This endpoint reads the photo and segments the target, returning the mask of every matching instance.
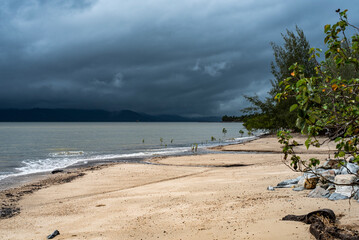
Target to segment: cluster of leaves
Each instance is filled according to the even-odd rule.
[[[310,55],[309,52],[310,46],[303,32],[300,28],[296,27],[296,32],[294,32],[287,30],[286,35],[282,34],[284,45],[280,46],[274,43],[271,43],[274,54],[274,62],[271,63],[271,72],[275,79],[271,81],[272,88],[269,92],[269,97],[262,101],[258,96],[245,96],[246,100],[253,106],[243,109],[245,115],[241,117],[245,127],[249,130],[258,130],[256,129],[268,130],[274,132],[280,129],[290,129],[297,130],[295,122],[296,118],[296,112],[290,112],[289,109],[292,104],[296,103],[296,99],[291,97],[279,102],[274,99],[277,94],[283,91],[283,87],[279,83],[285,78],[289,77],[291,73],[288,68],[296,62],[304,66],[305,71],[303,72],[305,76],[310,77],[316,74],[314,69],[315,63],[313,59],[309,59]]]
[[[326,35],[324,41],[328,48],[325,54],[325,60],[319,63],[316,59],[320,57],[321,50],[312,48],[310,51],[311,57],[316,63],[315,70],[317,74],[308,78],[305,73],[306,69],[299,64],[295,63],[289,69],[292,75],[279,83],[283,90],[276,95],[276,98],[281,101],[294,97],[297,102],[290,107],[290,111],[296,111],[297,115],[296,126],[301,130],[302,134],[306,134],[308,137],[305,144],[308,149],[310,146],[319,147],[323,144],[317,140],[317,136],[324,133],[328,136],[328,141],[335,140],[337,150],[335,157],[343,158],[349,155],[354,156],[354,161],[359,162],[358,148],[359,138],[359,36],[357,33],[352,35],[351,38],[347,38],[346,33],[347,27],[358,31],[359,29],[349,23],[347,17],[347,10],[339,12],[339,21],[332,25],[327,25],[323,28]],[[307,161],[302,160],[294,153],[293,148],[290,143],[291,136],[288,132],[282,131],[278,133],[279,140],[284,146],[285,160],[291,154],[291,167],[295,170],[302,170],[300,165],[307,167],[316,167],[319,163],[319,159],[311,159]],[[334,62],[335,68],[332,67]]]
[[[226,133],[227,135],[227,130],[228,129],[224,128],[223,127],[222,132],[225,138]]]

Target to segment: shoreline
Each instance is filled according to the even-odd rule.
[[[57,169],[68,170],[87,167],[116,162],[122,163],[123,162],[141,162],[147,159],[158,156],[175,156],[188,155],[193,153],[193,148],[191,152],[191,146],[181,144],[183,145],[172,146],[168,148],[160,146],[157,148],[142,149],[139,152],[137,148],[135,151],[127,153],[116,153],[108,159],[106,155],[101,154],[97,155],[89,156],[89,159],[79,159],[78,161],[66,166],[60,167],[54,167],[45,171],[40,169],[38,171],[32,172],[9,173],[7,177],[3,178],[0,178],[0,191],[21,186],[39,179],[43,179],[51,175],[52,171]],[[231,144],[236,144],[252,140],[252,138],[258,138],[249,136],[247,137],[242,137],[222,142],[212,142],[200,145],[198,148],[198,154],[207,154],[211,149],[213,147],[223,146]]]
[[[62,233],[55,239],[118,239],[118,235],[123,239],[277,239],[313,239],[308,230],[309,226],[302,223],[279,221],[287,214],[303,214],[322,208],[332,208],[336,214],[341,216],[340,224],[359,229],[359,204],[343,200],[334,202],[324,199],[311,199],[306,197],[309,191],[295,192],[290,189],[280,189],[267,192],[266,187],[300,174],[290,171],[281,161],[281,153],[246,153],[236,154],[225,151],[221,153],[196,154],[183,156],[172,156],[147,159],[152,164],[141,164],[135,163],[119,164],[115,163],[86,168],[78,172],[56,174],[42,186],[32,183],[31,189],[22,188],[23,192],[5,194],[2,190],[0,200],[8,199],[9,204],[18,204],[21,212],[10,218],[1,219],[0,234],[1,239],[40,239],[57,229]],[[275,151],[279,151],[273,137],[269,136],[242,144],[224,146],[224,147],[239,150],[256,148],[263,149],[265,143]],[[323,160],[327,153],[325,149],[320,153],[305,153],[305,156],[319,155]],[[68,183],[58,184],[62,181]]]
[[[56,168],[50,171],[44,171],[33,173],[26,173],[18,175],[12,175],[0,180],[0,193],[4,191],[24,187],[22,186],[30,185],[33,183],[53,177],[52,171],[57,170],[62,170],[66,173],[74,171],[83,171],[80,169],[85,169],[98,166],[99,165],[107,165],[129,163],[141,163],[146,164],[147,160],[158,157],[184,156],[188,155],[197,154],[206,154],[213,153],[213,149],[217,153],[227,150],[221,150],[221,148],[226,146],[233,145],[243,144],[257,139],[267,135],[267,134],[256,136],[239,137],[234,144],[229,141],[236,141],[234,140],[230,140],[227,142],[217,142],[212,144],[215,146],[205,146],[199,147],[198,153],[191,151],[189,146],[187,151],[183,151],[179,153],[173,153],[162,155],[155,155],[147,157],[138,157],[138,156],[123,158],[122,157],[116,158],[97,160],[88,161],[84,160],[80,162],[61,168]],[[183,146],[178,146],[173,149],[179,149],[186,148]],[[167,150],[165,148],[157,150]]]
[[[202,149],[203,153],[184,152],[180,154],[146,157],[145,158],[113,159],[109,161],[105,159],[101,161],[91,161],[84,164],[77,165],[77,164],[72,165],[59,169],[62,171],[55,174],[48,172],[43,172],[27,174],[16,176],[11,176],[6,179],[0,180],[6,182],[1,184],[0,185],[0,203],[2,203],[0,210],[0,220],[12,217],[19,214],[20,210],[17,205],[21,198],[27,195],[44,188],[50,187],[53,185],[61,184],[73,181],[77,178],[86,175],[86,172],[97,170],[113,166],[119,164],[150,164],[168,166],[172,166],[168,164],[161,164],[152,160],[172,157],[177,157],[193,155],[199,156],[213,153],[218,154],[226,150],[222,150],[224,147],[234,145],[241,145],[269,135],[267,134],[256,136],[249,136],[240,142],[223,144],[224,143],[216,143],[220,145],[209,147],[205,147]],[[215,166],[203,166],[199,165],[194,167],[238,167],[243,165],[235,165],[229,164],[224,166],[219,165]],[[15,179],[19,181],[14,181]]]

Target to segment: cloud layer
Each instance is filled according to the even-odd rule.
[[[359,8],[354,0],[343,3],[322,0],[314,1],[259,0],[255,1],[184,0],[180,1],[148,0],[49,0],[2,0],[0,6],[0,108],[26,108],[39,107],[101,109],[114,110],[129,109],[155,114],[210,115],[239,114],[239,110],[247,104],[242,98],[243,94],[257,94],[264,97],[270,86],[270,63],[273,59],[270,42],[282,43],[280,33],[287,29],[294,30],[296,24],[302,28],[313,46],[322,47],[323,25],[338,21],[334,10],[338,8],[349,8],[349,16],[353,23],[358,23],[357,13]]]

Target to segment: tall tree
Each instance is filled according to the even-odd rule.
[[[283,47],[272,42],[271,44],[274,56],[274,60],[271,64],[271,72],[274,76],[274,80],[271,80],[272,88],[268,93],[270,95],[266,99],[262,100],[257,96],[245,96],[246,100],[250,102],[252,106],[242,110],[245,114],[242,118],[245,127],[249,130],[255,130],[259,129],[268,130],[273,132],[282,129],[296,129],[296,112],[290,112],[288,108],[296,102],[295,98],[291,97],[279,102],[274,99],[277,94],[283,90],[283,86],[278,83],[291,76],[290,66],[296,62],[304,66],[304,74],[309,77],[316,74],[314,69],[315,65],[315,60],[309,60],[310,56],[309,52],[310,48],[310,45],[304,34],[303,30],[296,26],[296,31],[294,32],[287,29],[285,34],[281,34],[284,41]]]

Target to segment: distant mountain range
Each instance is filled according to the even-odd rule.
[[[174,115],[151,115],[143,113],[140,113],[129,110],[116,111],[94,110],[64,109],[48,109],[37,108],[33,109],[0,109],[0,122],[220,122],[222,117],[205,117],[191,118]]]

